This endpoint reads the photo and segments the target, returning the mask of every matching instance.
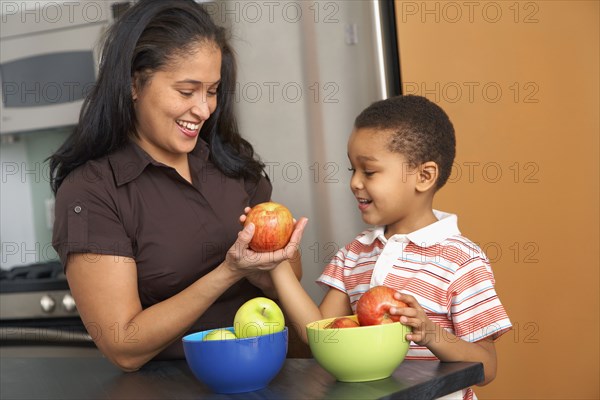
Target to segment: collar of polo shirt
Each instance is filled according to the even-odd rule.
[[[406,242],[410,241],[421,247],[429,247],[439,243],[444,240],[452,236],[460,234],[458,227],[456,215],[436,210],[433,210],[434,214],[438,221],[416,231],[406,234],[397,234],[392,236],[387,240],[384,235],[385,226],[377,226],[371,229],[357,240],[368,246],[378,239],[385,245],[388,241]]]

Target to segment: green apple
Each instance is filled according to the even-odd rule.
[[[210,332],[204,336],[203,341],[220,340],[226,340],[237,339],[236,335],[232,332],[230,330],[224,329],[217,329]]]
[[[284,330],[285,326],[285,321],[283,313],[279,306],[273,300],[263,297],[258,297],[247,301],[238,310],[234,318],[234,329],[235,333],[238,338],[245,338],[276,333]]]

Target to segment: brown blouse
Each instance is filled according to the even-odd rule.
[[[69,253],[90,253],[131,257],[137,262],[138,288],[142,306],[146,308],[176,294],[212,270],[223,261],[226,252],[235,241],[240,230],[239,218],[245,207],[270,200],[272,188],[267,179],[263,177],[258,183],[225,177],[210,161],[207,143],[200,141],[193,152],[188,155],[192,181],[191,185],[172,168],[155,161],[138,146],[132,143],[112,154],[89,162],[73,171],[63,182],[56,195],[53,245],[66,269]],[[243,279],[227,291],[199,318],[191,331],[230,326],[237,308],[248,299],[262,295],[261,291]],[[183,357],[180,339],[161,358]]]

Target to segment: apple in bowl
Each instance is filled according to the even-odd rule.
[[[285,327],[285,320],[283,312],[277,304],[271,299],[264,297],[256,297],[245,302],[237,311],[234,317],[234,330],[236,338],[245,338],[264,335],[271,334],[283,331]]]
[[[360,326],[365,326],[386,324],[395,322],[399,322],[400,316],[390,314],[390,307],[400,308],[407,307],[407,304],[394,298],[395,290],[389,287],[383,286],[375,286],[370,289],[360,297],[357,303],[356,312]]]
[[[340,317],[336,318],[324,328],[328,329],[332,329],[349,328],[358,327],[359,323],[354,319],[349,317]]]
[[[204,341],[219,340],[230,340],[235,339],[237,338],[235,334],[231,331],[227,329],[214,329],[203,336],[202,340]]]

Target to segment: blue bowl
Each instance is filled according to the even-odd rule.
[[[186,360],[195,377],[206,385],[214,392],[226,394],[247,392],[261,389],[267,386],[280,371],[286,359],[288,344],[288,327],[277,333],[241,339],[203,341],[204,336],[215,329],[194,333],[182,338]],[[224,328],[233,332],[233,327]]]

